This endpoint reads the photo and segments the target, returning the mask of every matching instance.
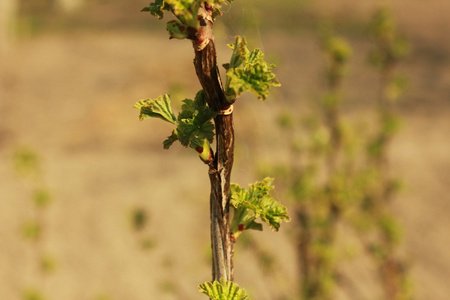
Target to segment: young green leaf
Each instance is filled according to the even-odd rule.
[[[218,114],[207,106],[205,95],[203,90],[201,90],[195,95],[194,101],[189,99],[183,100],[182,111],[178,116],[178,120],[187,119],[195,119],[195,124],[199,125],[209,121]]]
[[[259,100],[265,100],[268,96],[270,87],[275,87],[281,85],[273,72],[271,70],[276,66],[273,64],[268,64],[264,59],[264,55],[260,49],[256,49],[251,52],[248,50],[246,41],[244,37],[237,36],[234,44],[229,45],[233,52],[230,63],[223,66],[227,69],[225,89],[228,97],[233,99],[244,92],[249,91],[257,95]]]
[[[197,124],[195,118],[190,119],[181,119],[177,129],[178,133],[177,137],[181,144],[186,147],[190,147],[194,149],[199,146],[202,146],[205,139],[209,142],[212,143],[214,135],[214,126],[211,121],[203,123]]]
[[[176,119],[170,105],[170,99],[169,95],[165,94],[165,95],[161,96],[156,99],[146,99],[138,101],[134,106],[136,108],[140,110],[139,120],[143,120],[147,118],[154,117],[162,119],[173,124],[176,124]]]
[[[169,10],[170,8],[165,1],[161,0],[155,0],[155,2],[154,3],[150,3],[148,7],[143,8],[141,11],[144,12],[150,12],[154,17],[155,15],[158,19],[162,19],[164,15],[164,10]]]
[[[203,90],[201,90],[196,95],[194,100],[187,99],[183,100],[182,110],[178,116],[178,131],[177,136],[183,146],[190,147],[194,149],[198,147],[204,147],[204,140],[206,140],[210,143],[212,143],[214,135],[214,126],[211,120],[217,114],[207,106]]]
[[[236,184],[231,184],[231,203],[235,209],[235,211],[231,225],[231,231],[236,239],[245,229],[251,229],[262,230],[261,224],[256,223],[255,220],[258,218],[267,223],[272,230],[278,231],[282,221],[291,221],[286,207],[277,202],[268,192],[274,188],[272,185],[273,178],[266,178],[263,180],[249,185],[249,190],[244,189]]]
[[[204,283],[199,285],[199,292],[204,294],[208,296],[212,300],[251,300],[251,299],[245,290],[240,287],[235,283],[231,281],[225,281],[223,278],[219,281],[221,282],[215,281],[213,283],[209,282]]]

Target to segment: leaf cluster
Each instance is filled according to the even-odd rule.
[[[203,90],[200,90],[196,95],[194,100],[188,99],[183,100],[182,110],[176,118],[170,104],[170,96],[166,94],[155,99],[145,99],[137,102],[134,107],[140,110],[139,120],[143,120],[149,118],[159,118],[176,126],[172,133],[163,143],[164,148],[167,149],[177,140],[185,147],[189,147],[196,150],[204,161],[210,159],[210,145],[213,141],[214,135],[214,127],[212,120],[217,114],[207,106]]]
[[[242,232],[247,229],[262,230],[262,225],[254,221],[258,218],[267,223],[272,230],[278,231],[282,221],[291,221],[286,207],[277,202],[269,193],[274,187],[272,186],[273,178],[266,178],[263,180],[250,184],[248,190],[242,188],[237,184],[231,184],[231,203],[235,209],[231,226],[231,231],[236,240]]]
[[[220,9],[225,2],[231,3],[234,0],[209,0],[205,1],[195,0],[155,0],[155,1],[142,9],[143,12],[148,12],[159,19],[163,19],[165,11],[172,13],[178,20],[172,20],[167,23],[167,29],[171,38],[175,38],[180,39],[189,38],[192,32],[192,29],[197,30],[199,26],[198,14],[201,3],[206,2],[214,7],[213,17],[217,16],[222,14]]]
[[[208,282],[199,285],[199,292],[200,292],[208,296],[212,300],[251,300],[251,299],[245,290],[240,287],[235,283],[231,281],[226,281],[222,278],[220,281]]]
[[[276,87],[281,85],[272,70],[276,65],[267,63],[264,59],[264,55],[260,49],[255,49],[251,52],[249,51],[245,37],[236,36],[234,44],[227,45],[233,50],[233,53],[229,63],[224,65],[226,71],[227,69],[225,91],[228,98],[234,99],[245,91],[249,91],[257,95],[259,100],[265,100],[268,96],[270,87]]]

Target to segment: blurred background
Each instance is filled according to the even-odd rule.
[[[216,22],[215,31],[219,63],[226,63],[231,53],[225,44],[234,42],[234,35],[246,35],[250,48],[262,48],[268,61],[277,64],[275,72],[283,86],[275,89],[266,103],[259,103],[250,95],[242,97],[235,106],[236,158],[232,180],[244,187],[271,172],[275,179],[274,196],[291,210],[292,222],[282,225],[280,232],[245,232],[235,249],[235,280],[257,300],[292,299],[448,299],[450,271],[450,198],[450,41],[449,0],[350,1],[310,0],[236,0]],[[183,99],[192,98],[200,88],[192,63],[194,53],[189,40],[169,40],[165,27],[168,18],[160,21],[140,11],[149,1],[90,0],[0,0],[0,300],[30,299],[86,300],[201,299],[196,285],[210,279],[209,208],[209,183],[206,166],[201,163],[194,152],[175,145],[169,150],[163,150],[162,142],[171,132],[171,127],[157,120],[138,122],[138,111],[132,107],[136,101],[170,93],[177,112]],[[374,14],[381,4],[387,4],[399,35],[408,42],[408,54],[395,62],[395,73],[403,74],[405,83],[388,106],[402,125],[390,138],[384,150],[390,176],[400,179],[389,201],[378,208],[396,224],[394,229],[384,221],[384,231],[375,237],[386,252],[374,251],[375,242],[360,238],[375,232],[360,219],[378,222],[377,216],[360,214],[348,203],[339,207],[338,222],[322,253],[313,245],[313,268],[326,261],[317,272],[320,284],[315,295],[305,296],[307,272],[303,263],[301,209],[314,209],[315,202],[298,201],[295,185],[304,167],[326,154],[333,145],[327,142],[333,134],[321,116],[327,112],[322,97],[335,91],[328,75],[331,57],[323,40],[322,24],[333,24],[334,34],[345,40],[352,54],[339,81],[339,117],[354,134],[356,143],[376,132],[383,75],[367,61],[376,43],[368,28]],[[324,151],[311,149],[308,141],[321,141],[321,133],[325,135]],[[384,278],[405,292],[403,296],[389,291]],[[317,182],[312,195],[323,195]],[[356,189],[351,180],[344,192]],[[291,146],[299,135],[300,148]],[[355,227],[353,215],[360,218]],[[326,214],[336,210],[325,207]],[[362,202],[352,203],[361,208]]]

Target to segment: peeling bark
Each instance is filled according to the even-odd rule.
[[[208,2],[203,2],[199,10],[200,27],[197,31],[193,43],[195,54],[194,63],[197,76],[205,93],[207,102],[210,108],[218,112],[218,115],[214,119],[216,134],[216,150],[213,161],[209,165],[209,174],[211,186],[210,203],[211,233],[212,261],[213,265],[212,272],[213,281],[223,278],[228,281],[233,281],[233,243],[231,239],[229,214],[230,198],[230,178],[234,155],[234,140],[233,117],[232,113],[224,114],[219,113],[229,109],[232,104],[226,100],[217,64],[213,33],[212,28],[213,23],[212,14],[214,9]]]

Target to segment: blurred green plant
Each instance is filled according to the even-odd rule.
[[[153,249],[156,245],[155,239],[148,235],[147,231],[149,220],[149,214],[144,208],[140,207],[136,207],[131,210],[129,217],[132,229],[137,239],[140,246],[143,250],[148,250]]]
[[[281,177],[288,196],[293,202],[292,213],[299,228],[296,233],[297,249],[300,261],[299,267],[302,279],[301,290],[301,299],[333,299],[333,291],[337,283],[338,273],[337,262],[339,255],[336,246],[337,227],[353,202],[355,190],[355,174],[352,173],[351,162],[353,158],[350,148],[352,144],[351,131],[342,117],[340,112],[343,98],[342,83],[347,73],[348,62],[352,55],[352,50],[349,44],[342,38],[336,35],[330,23],[326,23],[320,29],[320,45],[326,59],[326,66],[324,74],[327,91],[318,101],[319,114],[313,114],[299,121],[297,116],[287,113],[281,114],[278,119],[279,126],[285,131],[291,144],[287,147],[290,151],[289,165],[278,168],[277,176]],[[302,128],[301,133],[306,131],[307,135],[298,135],[298,127]]]
[[[39,175],[40,171],[39,157],[35,151],[28,147],[23,146],[16,149],[13,154],[13,165],[14,169],[18,176],[27,178],[30,177],[34,180],[37,180],[37,176]]]
[[[262,101],[268,97],[270,88],[281,86],[272,70],[276,65],[267,63],[261,50],[257,49],[250,51],[244,37],[236,36],[234,43],[229,45],[232,52],[229,63],[225,64],[226,76],[225,84],[223,87],[217,64],[213,30],[213,25],[216,18],[222,15],[221,7],[234,1],[230,0],[210,0],[206,1],[190,0],[156,0],[143,10],[160,19],[169,11],[176,19],[168,21],[166,28],[171,39],[191,39],[195,53],[194,64],[195,70],[202,87],[193,100],[185,99],[177,117],[171,109],[170,96],[166,94],[155,99],[147,99],[137,102],[134,107],[140,110],[139,119],[158,118],[175,125],[172,134],[162,143],[166,150],[177,140],[182,146],[195,150],[203,162],[208,165],[211,188],[210,200],[211,240],[213,270],[212,283],[201,284],[199,289],[213,299],[248,299],[244,292],[233,282],[233,247],[239,236],[245,229],[255,229],[262,230],[262,225],[254,222],[259,217],[274,230],[278,230],[282,221],[289,221],[289,216],[285,207],[276,202],[274,198],[269,195],[272,179],[265,179],[250,186],[248,191],[230,183],[231,170],[233,165],[234,149],[233,105],[239,95],[247,91],[254,93]],[[210,146],[216,138],[216,151]],[[230,223],[230,211],[235,213]]]
[[[97,295],[92,299],[95,300],[111,300],[112,298],[106,294],[102,293]]]
[[[131,215],[131,221],[133,229],[138,232],[144,230],[148,222],[148,215],[144,208],[137,207],[132,210]]]
[[[362,207],[362,212],[372,225],[369,232],[376,237],[365,241],[367,251],[372,255],[377,265],[380,281],[383,287],[386,300],[401,300],[412,299],[411,280],[408,272],[409,266],[404,257],[399,253],[402,238],[401,227],[390,206],[401,186],[400,181],[391,175],[391,165],[388,153],[393,139],[399,130],[400,126],[400,119],[396,111],[396,107],[407,85],[405,77],[397,71],[398,65],[408,53],[409,49],[408,43],[398,32],[392,12],[388,7],[380,7],[374,14],[370,27],[370,34],[373,41],[374,47],[369,56],[369,62],[378,72],[380,80],[380,91],[378,97],[378,129],[369,141],[367,148],[368,158],[367,163],[376,179],[372,188],[366,190]]]
[[[177,290],[177,286],[176,282],[172,279],[164,279],[159,285],[159,289],[163,292],[167,294],[176,294]]]
[[[283,192],[292,200],[291,212],[298,227],[296,237],[301,279],[301,299],[316,300],[335,299],[334,292],[344,275],[340,271],[339,261],[344,256],[338,243],[338,226],[353,228],[363,246],[373,258],[378,269],[380,284],[384,289],[386,300],[412,299],[408,285],[407,266],[398,252],[401,239],[401,229],[395,216],[388,205],[400,186],[399,181],[391,178],[389,174],[388,146],[400,126],[394,106],[405,87],[405,78],[397,75],[395,71],[397,65],[406,53],[407,45],[404,39],[398,37],[391,15],[384,9],[377,10],[371,25],[371,36],[377,45],[370,55],[370,60],[380,73],[381,83],[376,112],[378,120],[378,129],[373,137],[370,132],[358,132],[358,124],[353,124],[341,114],[344,97],[343,85],[352,51],[350,45],[342,38],[336,35],[330,23],[324,23],[320,31],[320,45],[326,59],[325,78],[326,92],[317,102],[316,111],[305,117],[299,117],[289,112],[281,113],[276,121],[286,136],[284,140],[290,143],[284,148],[290,150],[288,164],[273,166],[269,164],[261,167],[259,173],[264,176],[269,172],[281,179]]]
[[[33,219],[25,221],[21,229],[23,237],[33,243],[33,249],[37,262],[37,268],[40,274],[37,275],[36,283],[39,279],[44,280],[44,275],[49,273],[55,270],[57,263],[55,258],[51,255],[47,254],[44,243],[46,228],[46,211],[52,200],[52,196],[49,190],[44,186],[42,170],[40,164],[41,160],[37,152],[29,147],[19,147],[14,152],[12,156],[13,168],[18,177],[22,179],[27,189],[31,190],[32,209],[35,216]],[[41,291],[36,288],[28,288],[23,293],[23,298],[27,300],[35,300],[46,299]]]
[[[23,292],[23,299],[26,300],[46,300],[47,298],[43,296],[43,294],[38,290],[29,288]]]

